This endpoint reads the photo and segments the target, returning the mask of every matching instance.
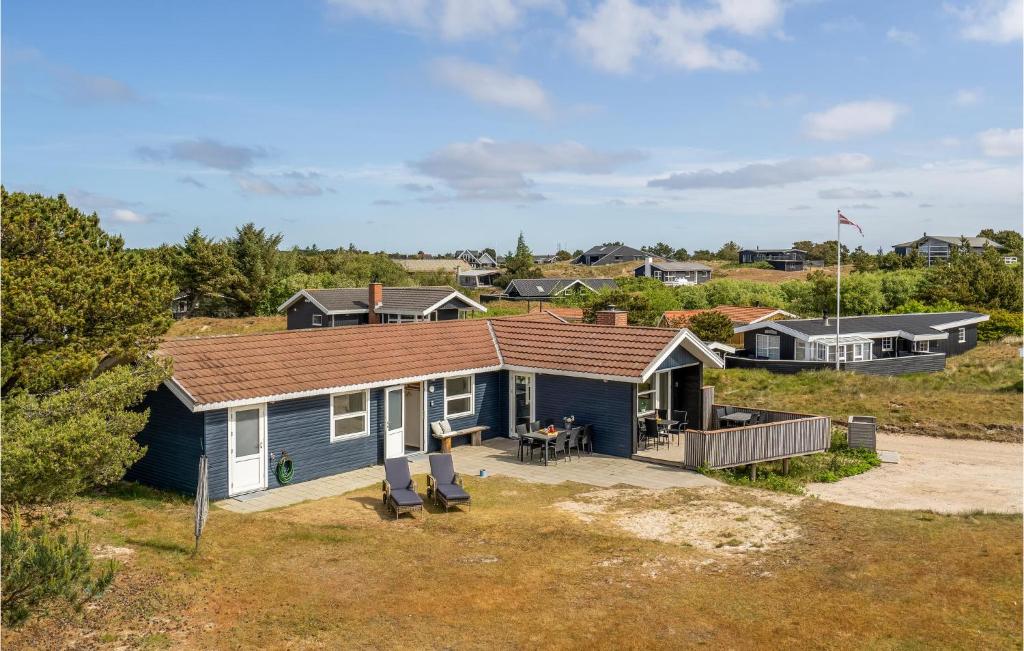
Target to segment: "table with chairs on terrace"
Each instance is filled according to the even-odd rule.
[[[579,459],[584,453],[593,455],[593,426],[589,424],[577,425],[574,418],[564,418],[562,427],[557,427],[552,419],[542,422],[538,420],[527,423],[517,424],[514,429],[519,442],[517,453],[519,460],[523,462],[533,461],[535,455],[547,466],[550,460],[557,463],[560,457],[564,460],[572,461],[573,451]]]
[[[636,446],[641,450],[647,450],[652,446],[656,449],[660,449],[661,445],[681,445],[681,439],[688,426],[688,412],[684,410],[671,410],[659,409],[638,419],[637,426],[638,437]]]

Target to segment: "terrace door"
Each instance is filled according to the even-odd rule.
[[[514,434],[516,425],[529,425],[535,418],[534,389],[535,378],[533,374],[527,373],[510,372],[510,434]]]
[[[231,408],[228,415],[228,447],[229,495],[236,495],[266,488],[267,471],[266,452],[266,405],[261,405]]]
[[[393,386],[385,389],[385,458],[403,457],[405,448],[404,439],[404,386]]]

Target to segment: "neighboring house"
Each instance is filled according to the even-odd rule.
[[[807,252],[796,248],[786,249],[763,249],[757,248],[753,250],[745,249],[740,252],[738,261],[742,264],[751,264],[759,262],[768,262],[773,268],[783,271],[803,271],[805,267]]]
[[[534,255],[533,260],[535,264],[548,264],[553,263],[558,261],[556,254],[544,254],[540,255]]]
[[[285,453],[294,465],[294,484],[377,464],[386,459],[439,448],[429,424],[447,419],[455,430],[478,425],[489,428],[483,438],[510,436],[517,424],[549,420],[560,423],[563,416],[574,415],[577,423],[592,425],[596,453],[629,458],[637,451],[637,419],[653,415],[656,409],[684,409],[693,414],[711,413],[710,394],[702,388],[704,367],[723,368],[722,360],[689,331],[625,326],[625,311],[598,312],[598,324],[567,324],[552,318],[473,319],[366,328],[311,329],[247,335],[171,340],[161,344],[156,355],[173,362],[173,375],[143,401],[150,417],[138,437],[146,453],[128,472],[128,479],[193,494],[200,455],[207,456],[209,497],[219,499],[279,486],[274,468]]]
[[[711,279],[712,270],[709,266],[696,262],[655,261],[652,257],[647,257],[644,264],[634,270],[635,277],[648,277],[657,279],[668,285],[692,285],[707,282]]]
[[[724,305],[713,308],[665,311],[659,322],[659,327],[689,327],[691,318],[699,314],[711,311],[722,313],[730,319],[734,328],[767,321],[776,321],[786,319],[796,319],[798,316],[781,309],[771,308]],[[745,341],[743,333],[735,333],[726,343],[742,347]]]
[[[613,264],[632,261],[645,260],[650,254],[629,246],[621,245],[602,245],[593,247],[585,252],[574,261],[577,264],[582,264],[591,266]]]
[[[536,279],[516,279],[512,280],[501,295],[501,299],[514,300],[530,300],[545,301],[580,293],[596,292],[617,287],[616,280],[609,278],[538,278]]]
[[[464,312],[476,310],[486,311],[485,307],[477,303],[451,287],[384,287],[379,283],[371,283],[368,288],[304,289],[292,296],[279,307],[277,311],[287,313],[287,330],[372,324],[407,323],[422,321],[439,321],[459,319]]]
[[[988,238],[980,237],[939,236],[925,234],[916,240],[895,245],[892,247],[897,255],[904,256],[912,255],[915,251],[921,255],[928,267],[937,262],[947,262],[953,250],[965,246],[970,252],[978,254],[982,253],[986,247],[991,247],[999,251],[1005,250],[1004,246]]]
[[[835,317],[761,322],[735,328],[735,332],[744,334],[744,350],[737,355],[726,357],[729,367],[764,368],[776,372],[789,373],[805,370],[834,368],[837,354],[841,368],[864,373],[889,375],[942,370],[947,356],[959,354],[977,346],[977,324],[989,320],[988,315],[965,311],[954,312],[845,317],[841,318],[837,349]]]
[[[464,270],[472,268],[470,263],[462,259],[454,258],[433,258],[421,259],[415,258],[403,259],[397,258],[391,260],[401,266],[407,271],[411,273],[424,273],[439,272],[450,273],[454,275]]]
[[[461,250],[455,253],[456,258],[461,259],[469,263],[472,268],[495,268],[499,266],[499,261],[485,251],[479,250]]]
[[[482,268],[480,269],[468,269],[459,272],[457,279],[460,286],[469,288],[490,287],[495,279],[502,274],[498,269],[492,269]]]
[[[172,317],[175,319],[179,319],[187,317],[191,310],[190,299],[189,294],[183,293],[174,297],[171,302],[171,307]]]

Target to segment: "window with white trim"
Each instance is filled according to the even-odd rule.
[[[641,418],[648,416],[652,416],[655,412],[655,406],[657,386],[657,374],[650,376],[647,381],[637,385],[637,416]]]
[[[780,357],[780,337],[776,335],[756,334],[756,347],[755,354],[757,358],[778,360]]]
[[[807,345],[803,340],[796,339],[794,343],[794,359],[800,361],[804,361],[806,358],[807,352]]]
[[[967,339],[966,336],[966,328],[961,326],[958,330],[958,343],[965,343]]]
[[[368,390],[331,395],[331,442],[352,439],[369,435],[368,398]]]
[[[473,375],[460,376],[445,378],[445,419],[473,414],[474,409],[474,387],[475,379]]]
[[[913,351],[916,352],[926,353],[930,351],[930,341],[926,340],[922,341],[917,341],[913,342]]]
[[[321,326],[322,324],[322,315],[320,314],[313,314],[312,317],[312,325],[315,326]]]
[[[881,350],[884,352],[890,352],[894,351],[895,347],[895,337],[883,337],[881,340]]]

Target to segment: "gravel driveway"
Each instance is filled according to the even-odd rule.
[[[976,511],[1021,513],[1024,499],[1021,444],[965,440],[955,440],[921,436],[902,436],[878,434],[878,449],[900,452],[901,458],[899,464],[886,464],[865,474],[848,478],[833,484],[809,484],[808,493],[830,501],[856,506],[886,509],[919,509],[945,513]]]

